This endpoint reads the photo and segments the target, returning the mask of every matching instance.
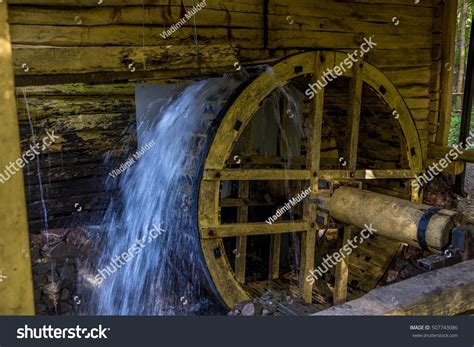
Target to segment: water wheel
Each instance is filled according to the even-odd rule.
[[[220,115],[201,173],[198,204],[198,221],[202,251],[213,284],[225,303],[231,308],[255,294],[256,283],[264,281],[269,286],[285,277],[280,268],[285,265],[288,252],[292,252],[297,275],[296,293],[307,302],[315,302],[315,287],[304,278],[324,253],[330,251],[329,242],[334,233],[326,232],[330,215],[318,206],[318,197],[330,193],[333,185],[350,185],[416,201],[421,194],[409,183],[422,170],[422,155],[419,137],[413,118],[399,91],[387,77],[375,67],[361,59],[348,70],[346,53],[329,51],[317,51],[290,56],[265,71],[249,82],[234,95]],[[353,289],[349,294],[358,295],[375,287],[400,249],[401,243],[377,236],[358,248],[350,257],[348,285]],[[265,222],[288,200],[306,188],[311,188],[311,193],[271,224]],[[308,86],[322,80],[327,69],[340,72],[343,65],[346,69],[309,99]],[[258,266],[254,265],[255,247],[266,248],[262,255],[269,258],[260,271],[260,278],[252,278]],[[299,107],[287,94],[291,89],[300,101]],[[266,103],[276,95],[278,100],[276,112],[274,98],[269,111]],[[340,274],[335,273],[333,280],[341,286]]]

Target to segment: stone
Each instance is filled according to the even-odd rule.
[[[242,309],[242,315],[245,316],[254,316],[256,313],[256,308],[254,303],[250,302],[250,303],[245,304]]]
[[[74,266],[72,265],[66,265],[58,269],[60,274],[60,277],[62,280],[67,279],[73,279],[75,278],[76,270]]]
[[[392,270],[389,270],[387,275],[386,282],[389,283],[395,281],[397,279],[399,272],[391,269]]]
[[[51,251],[51,257],[56,258],[62,258],[73,257],[77,256],[78,252],[74,247],[68,244],[64,243],[59,243],[59,244],[52,248]]]
[[[49,282],[59,282],[60,280],[59,273],[58,275],[57,271],[53,271],[55,272],[51,272],[46,275],[48,283]]]
[[[46,258],[41,258],[33,267],[33,273],[36,274],[45,274],[49,272],[54,271],[56,268],[56,260],[50,260]]]
[[[71,297],[71,292],[66,288],[62,290],[60,298],[61,301],[66,301],[70,299]]]
[[[72,313],[73,311],[73,306],[65,302],[60,302],[58,308],[59,314],[63,314]]]
[[[37,315],[46,314],[47,312],[46,313],[47,309],[47,306],[46,306],[42,304],[38,303],[36,304],[35,305],[35,310]]]

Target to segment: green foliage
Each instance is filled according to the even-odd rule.
[[[451,122],[448,139],[448,143],[450,146],[455,145],[459,143],[459,137],[460,131],[461,117],[456,115],[454,112],[451,112]]]
[[[453,110],[451,113],[451,122],[448,139],[448,144],[451,146],[459,144],[460,127],[461,123],[461,117],[456,115]],[[473,133],[474,131],[474,109],[473,107],[471,115],[471,120],[470,129]],[[474,145],[473,147],[472,145],[470,149],[474,149]]]

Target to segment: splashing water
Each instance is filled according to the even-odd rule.
[[[119,180],[120,198],[111,202],[103,220],[103,234],[97,236],[94,252],[98,257],[94,266],[90,266],[82,277],[83,282],[87,282],[83,307],[84,313],[104,315],[161,315],[196,314],[206,312],[216,301],[210,294],[213,290],[200,250],[197,221],[197,194],[199,175],[210,139],[210,129],[216,125],[214,121],[219,109],[241,82],[229,79],[213,79],[190,85],[175,99],[163,106],[148,129],[143,132],[142,143],[154,143],[131,167],[116,178],[108,181]],[[148,238],[139,252],[129,257],[122,256],[121,262],[112,261],[135,245],[152,230],[158,228],[162,232],[154,239]],[[98,283],[98,273],[105,278]]]

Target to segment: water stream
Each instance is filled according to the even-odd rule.
[[[197,314],[209,311],[209,307],[215,304],[211,294],[210,283],[200,251],[197,229],[197,207],[195,193],[197,176],[207,144],[209,128],[218,111],[240,82],[230,79],[213,79],[189,85],[177,98],[171,98],[141,134],[141,145],[138,149],[138,158],[133,158],[132,164],[115,178],[109,176],[107,185],[119,184],[120,198],[112,200],[103,219],[102,233],[98,233],[94,245],[94,252],[99,258],[81,275],[85,283],[83,313],[105,315],[160,315]]]

